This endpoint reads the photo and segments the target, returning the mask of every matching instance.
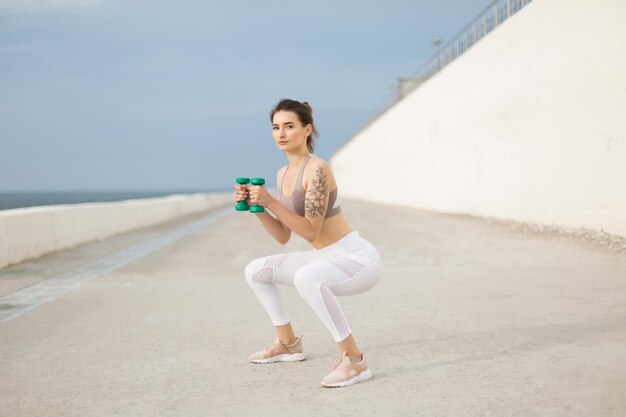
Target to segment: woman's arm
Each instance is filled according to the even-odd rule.
[[[284,224],[266,212],[261,213],[257,213],[256,216],[261,222],[266,231],[279,243],[282,245],[286,244],[290,240],[291,234],[291,230],[284,226]],[[277,181],[276,183],[278,187],[282,182],[280,179],[281,171],[286,171],[286,168],[281,168],[277,173]],[[264,207],[269,209],[269,207],[265,206]]]
[[[273,198],[269,199],[265,206],[275,214],[280,222],[287,228],[301,236],[308,241],[311,242],[317,239],[321,231],[325,216],[328,204],[330,191],[330,179],[331,174],[330,169],[326,163],[320,161],[315,163],[311,169],[307,169],[308,187],[305,196],[305,217],[300,216],[289,209],[277,200]]]
[[[267,212],[261,213],[256,213],[257,218],[260,220],[263,226],[266,230],[276,241],[282,245],[286,244],[290,239],[291,234],[291,230],[285,227],[280,221],[273,217]]]

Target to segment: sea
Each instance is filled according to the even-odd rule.
[[[228,190],[222,189],[203,190],[172,190],[150,191],[58,191],[36,192],[32,191],[24,192],[0,192],[0,210],[40,206],[97,202],[110,202],[134,199],[142,199],[160,197],[177,194],[209,193],[212,192],[223,192]]]

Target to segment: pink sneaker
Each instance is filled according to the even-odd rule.
[[[277,362],[290,362],[301,361],[305,359],[305,355],[302,348],[301,337],[296,337],[296,341],[290,345],[283,345],[278,339],[272,344],[262,351],[256,352],[249,356],[249,360],[254,363],[267,364]]]
[[[334,363],[329,374],[321,381],[321,385],[325,387],[343,387],[355,384],[355,383],[367,380],[372,378],[372,374],[365,359],[363,354],[360,362],[353,361],[345,352]]]

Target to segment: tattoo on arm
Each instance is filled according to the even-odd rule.
[[[323,217],[326,212],[329,186],[326,173],[324,171],[321,165],[316,168],[316,172],[306,193],[305,202],[305,216],[312,219],[319,215]]]

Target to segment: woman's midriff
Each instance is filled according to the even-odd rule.
[[[324,220],[320,234],[315,241],[310,242],[310,245],[315,249],[319,250],[334,243],[351,232],[352,232],[352,228],[347,223],[342,212],[336,215]]]

